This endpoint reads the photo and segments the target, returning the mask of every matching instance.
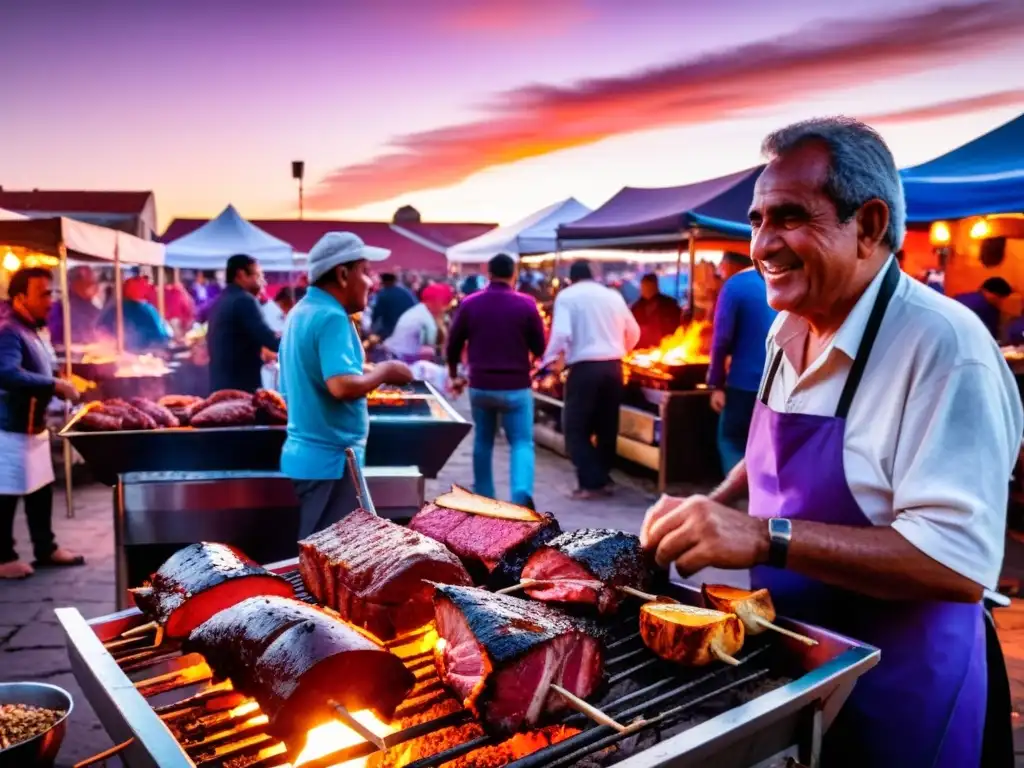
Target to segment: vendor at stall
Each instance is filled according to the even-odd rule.
[[[777,131],[763,143],[769,163],[757,182],[750,211],[753,258],[766,279],[768,302],[781,313],[770,331],[766,367],[745,458],[709,497],[663,498],[647,512],[641,539],[663,568],[673,563],[688,575],[708,566],[752,570],[753,585],[769,588],[779,613],[817,624],[881,648],[881,663],[862,677],[824,739],[823,766],[979,766],[986,713],[986,632],[981,601],[984,588],[995,588],[1003,555],[1008,483],[1024,430],[1024,416],[1014,380],[989,332],[972,312],[901,273],[892,255],[903,243],[906,214],[900,178],[888,147],[872,129],[851,119],[811,120]],[[749,489],[749,516],[728,506]]]
[[[671,335],[679,328],[682,314],[678,302],[670,296],[661,292],[657,274],[649,273],[643,276],[640,282],[640,298],[632,304],[631,310],[640,328],[640,338],[636,347],[643,349],[657,347],[663,338]]]
[[[68,270],[69,295],[67,300],[71,311],[72,344],[89,344],[97,341],[97,328],[102,311],[95,301],[101,286],[94,270],[87,266],[79,266]],[[63,301],[56,301],[53,306],[47,322],[52,345],[57,348],[64,345],[63,309]]]
[[[308,253],[309,289],[304,299],[293,308],[282,340],[280,356],[282,392],[288,402],[288,428],[281,459],[281,472],[294,482],[300,505],[300,539],[341,519],[356,508],[355,488],[346,476],[345,450],[352,447],[362,462],[369,429],[369,419],[366,395],[383,384],[406,385],[413,379],[406,364],[396,361],[380,363],[365,374],[363,346],[350,316],[365,310],[372,281],[368,273],[368,264],[386,259],[391,251],[366,245],[357,235],[345,232],[330,232],[323,236]]]
[[[45,423],[47,405],[53,397],[75,401],[79,395],[71,383],[53,376],[51,359],[37,332],[46,326],[52,307],[52,275],[45,268],[24,268],[13,274],[8,287],[10,311],[0,325],[0,579],[26,578],[34,573],[33,567],[19,560],[13,537],[14,518],[19,499],[23,501],[37,567],[83,565],[84,558],[56,545],[51,523],[54,476],[49,436]]]
[[[150,283],[144,277],[132,277],[123,283],[123,303],[124,349],[133,353],[144,353],[167,348],[172,338],[171,329],[148,299],[151,289]],[[110,339],[116,337],[116,306],[112,303],[101,315],[98,325]]]
[[[210,385],[212,390],[232,389],[253,392],[262,387],[261,369],[278,351],[281,337],[268,326],[256,297],[264,286],[263,272],[257,261],[248,255],[236,254],[228,259],[226,267],[227,286],[217,299],[210,312],[207,336],[207,345],[210,357]]]
[[[1003,305],[1013,292],[1009,283],[1003,277],[992,277],[985,280],[977,291],[956,295],[955,299],[975,313],[989,331],[993,338],[1000,339],[1001,314]]]
[[[408,363],[420,360],[433,360],[438,357],[443,339],[444,320],[445,314],[453,299],[453,293],[450,287],[441,283],[434,283],[423,288],[420,302],[411,307],[402,314],[395,326],[394,331],[384,342],[383,347],[396,358]]]

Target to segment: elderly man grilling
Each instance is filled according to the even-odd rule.
[[[862,678],[826,738],[824,766],[979,766],[986,699],[985,641],[981,601],[983,589],[995,587],[1002,558],[1008,480],[1021,440],[1024,418],[1013,379],[990,334],[968,309],[902,274],[893,255],[904,238],[905,208],[900,180],[890,150],[873,130],[851,119],[825,119],[790,126],[769,136],[762,147],[769,161],[756,186],[751,209],[753,259],[766,278],[768,303],[781,312],[768,335],[766,368],[744,459],[709,497],[663,498],[647,513],[641,536],[663,567],[672,562],[687,575],[707,566],[752,569],[753,584],[770,589],[780,613],[817,623],[881,648],[881,664]],[[749,488],[749,517],[728,505]]]

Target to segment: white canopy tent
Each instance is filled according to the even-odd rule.
[[[232,205],[228,205],[221,214],[192,232],[167,244],[166,262],[167,266],[178,268],[213,270],[223,269],[228,257],[237,254],[246,254],[257,260],[265,271],[292,271],[295,267],[293,249],[290,244],[271,235],[244,219]]]
[[[574,198],[569,198],[548,206],[515,223],[489,231],[477,237],[448,248],[446,254],[449,264],[483,264],[499,253],[505,253],[517,259],[522,256],[555,252],[557,248],[557,230],[560,225],[573,222],[590,213],[591,209],[579,202]]]
[[[0,208],[0,220],[19,220],[29,218],[21,214],[6,209]]]

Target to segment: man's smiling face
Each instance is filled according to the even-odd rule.
[[[788,311],[807,317],[828,314],[830,307],[847,293],[858,266],[858,225],[856,215],[844,223],[840,221],[835,205],[824,191],[831,159],[824,143],[810,141],[772,160],[757,181],[750,211],[752,230],[751,255],[766,281],[768,302],[775,309]]]

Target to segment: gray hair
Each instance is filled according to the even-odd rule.
[[[778,157],[808,142],[819,141],[826,145],[830,154],[830,164],[823,191],[834,202],[840,222],[847,223],[862,205],[874,198],[883,201],[889,208],[889,222],[884,240],[894,253],[902,247],[906,229],[906,209],[903,187],[892,153],[880,135],[869,126],[852,118],[832,117],[813,119],[796,123],[773,132],[763,140],[761,150],[768,159]]]

